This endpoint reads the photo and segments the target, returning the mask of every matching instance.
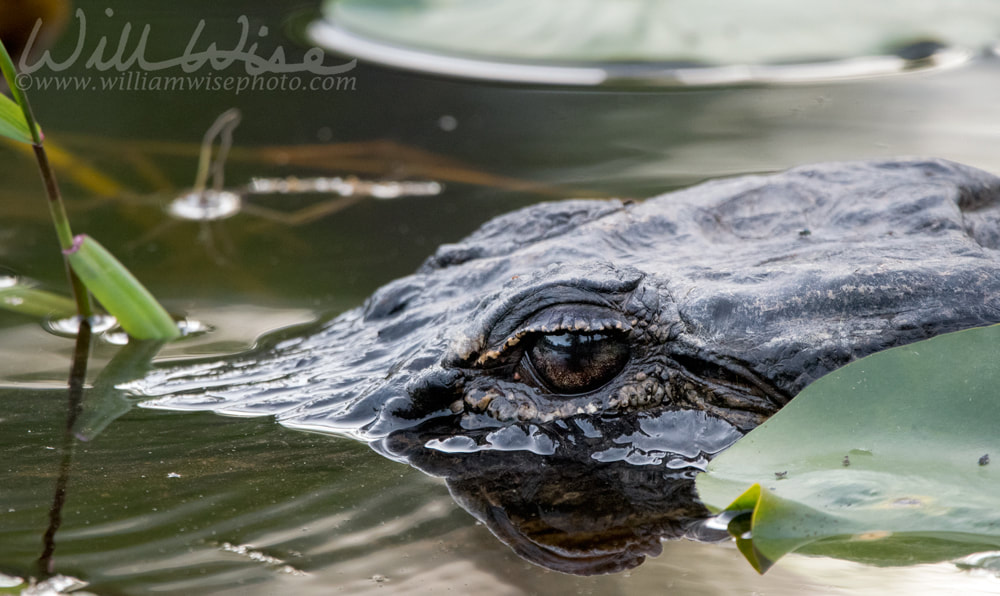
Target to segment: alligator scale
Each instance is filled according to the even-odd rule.
[[[416,273],[382,287],[367,302],[303,336],[278,341],[233,359],[162,369],[127,387],[156,408],[208,410],[235,415],[271,414],[286,426],[348,435],[370,442],[377,451],[447,479],[455,498],[523,556],[548,567],[576,573],[601,573],[633,566],[659,550],[659,539],[678,536],[713,537],[699,522],[705,513],[693,498],[691,477],[706,461],[784,405],[813,380],[861,356],[942,333],[1000,321],[1000,179],[979,170],[937,159],[824,164],[797,168],[781,174],[715,181],[641,202],[575,200],[536,205],[493,219],[460,243],[442,246]]]

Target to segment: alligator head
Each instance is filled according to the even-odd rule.
[[[941,333],[1000,321],[1000,180],[982,171],[935,159],[810,165],[781,174],[716,181],[642,202],[568,201],[537,205],[494,219],[462,242],[441,247],[416,273],[379,289],[365,304],[304,335],[278,341],[230,360],[162,369],[129,386],[153,407],[209,410],[232,415],[273,414],[286,426],[349,435],[372,443],[380,452],[450,479],[451,490],[511,545],[525,539],[523,551],[545,551],[543,564],[583,573],[630,566],[656,548],[634,531],[607,556],[588,544],[594,528],[561,532],[557,543],[537,527],[538,515],[519,525],[496,513],[497,502],[513,502],[514,481],[497,484],[497,479],[545,475],[551,485],[554,467],[565,469],[564,482],[584,468],[628,483],[632,468],[654,469],[659,482],[684,484],[673,502],[694,502],[685,470],[694,470],[778,409],[810,382],[860,356]],[[677,506],[669,524],[657,516],[655,535],[683,535],[703,510]],[[636,506],[613,527],[634,529],[661,507]],[[592,493],[573,510],[602,510]],[[507,462],[507,474],[481,474],[486,456],[493,470]]]

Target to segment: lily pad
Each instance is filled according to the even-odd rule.
[[[1000,34],[1000,4],[989,0],[955,0],[944,9],[939,2],[883,1],[801,2],[778,0],[748,3],[735,0],[566,0],[554,3],[529,0],[326,0],[323,21],[314,25],[311,36],[327,48],[384,64],[442,74],[493,79],[578,84],[631,81],[638,84],[684,83],[689,75],[695,84],[719,81],[797,78],[835,78],[899,71],[913,66],[908,60],[930,57],[938,47],[956,47],[978,50],[995,42]],[[617,69],[568,72],[543,68],[602,66],[617,64]],[[805,64],[817,67],[808,72],[796,67],[733,72],[731,68],[778,67]],[[676,67],[715,67],[711,73],[675,72]],[[906,60],[873,64],[867,58],[904,56]],[[820,63],[836,62],[833,68],[818,68]]]
[[[760,573],[788,552],[823,555],[880,565],[896,565],[945,560],[1000,547],[1000,469],[1000,357],[1000,325],[949,334],[875,354],[840,369],[814,382],[787,406],[716,459],[696,481],[700,497],[712,510],[727,510],[730,530],[738,539],[740,549]]]

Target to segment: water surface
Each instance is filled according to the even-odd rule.
[[[985,55],[960,69],[849,83],[795,87],[745,87],[643,93],[585,92],[476,85],[357,66],[353,91],[285,93],[34,92],[32,100],[50,141],[116,181],[119,189],[105,193],[65,166],[59,169],[75,229],[91,233],[122,258],[171,310],[209,324],[215,331],[166,347],[160,360],[231,354],[247,349],[264,332],[333,316],[360,303],[375,287],[413,271],[439,243],[456,241],[492,216],[540,200],[578,196],[646,197],[713,177],[780,169],[812,161],[932,154],[999,172],[1000,62]],[[439,592],[629,594],[671,589],[683,594],[895,592],[996,592],[998,580],[961,571],[951,564],[890,569],[794,556],[759,578],[730,544],[665,543],[663,554],[631,572],[587,579],[543,570],[520,559],[453,501],[443,481],[379,456],[355,441],[282,429],[272,421],[132,409],[91,440],[75,445],[54,557],[56,571],[87,580],[96,594],[219,593]],[[71,341],[51,335],[34,321],[0,311],[0,471],[0,573],[35,576],[61,461]],[[440,180],[447,188],[441,196],[384,201],[364,200],[300,224],[275,216],[333,204],[331,196],[261,196],[251,200],[257,208],[212,225],[169,220],[163,207],[193,181],[198,140],[217,114],[235,105],[244,113],[226,183],[236,186],[255,176],[347,175]],[[63,287],[61,264],[33,165],[26,154],[0,146],[0,265],[57,290]],[[201,16],[221,44],[239,34],[234,20],[240,13],[271,27],[271,40],[293,46],[281,33],[283,15],[259,2],[174,3],[168,11],[152,3],[80,1],[94,34],[118,35],[124,22],[152,23],[161,51],[182,47]],[[88,375],[93,379],[119,347],[97,341]]]

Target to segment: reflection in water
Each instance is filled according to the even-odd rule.
[[[547,441],[534,440],[553,447],[549,453],[535,453],[499,438],[495,444],[481,435],[482,446],[453,451],[437,449],[443,442],[433,437],[447,436],[453,429],[438,422],[392,434],[375,445],[375,449],[392,458],[404,460],[428,474],[445,478],[454,499],[522,557],[545,568],[580,575],[611,573],[634,567],[662,551],[661,540],[685,537],[703,541],[728,539],[725,530],[710,530],[701,523],[709,514],[696,498],[693,479],[706,457],[722,450],[741,435],[727,422],[690,411],[666,411],[657,416],[631,416],[609,422],[605,430],[622,450],[648,459],[643,466],[624,459],[601,463],[595,460],[609,437],[599,438],[589,419],[570,420],[523,432],[547,436]],[[699,424],[716,431],[711,438],[682,446],[678,440]],[[657,437],[643,431],[650,426],[689,427],[676,434]],[[676,447],[688,452],[682,455],[669,452]]]
[[[39,569],[44,576],[52,575],[55,571],[54,555],[56,544],[56,534],[62,523],[63,508],[66,502],[67,490],[76,442],[73,431],[81,411],[92,333],[89,321],[80,320],[72,365],[70,372],[68,387],[67,419],[61,447],[62,455],[52,503],[49,512],[49,523],[42,540],[42,552],[38,560]]]

